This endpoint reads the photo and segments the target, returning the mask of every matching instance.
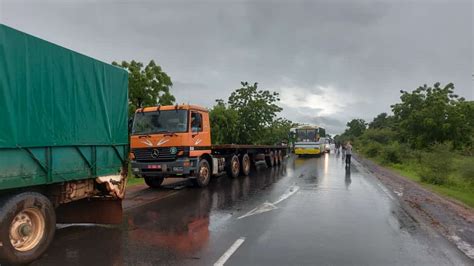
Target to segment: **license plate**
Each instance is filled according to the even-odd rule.
[[[148,165],[148,169],[161,169],[162,168],[161,165]]]

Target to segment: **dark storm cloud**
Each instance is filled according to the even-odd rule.
[[[283,115],[298,122],[325,124],[331,132],[341,131],[348,119],[359,117],[369,120],[380,112],[389,111],[389,105],[398,100],[400,89],[411,90],[422,84],[454,82],[460,95],[473,99],[472,72],[473,37],[472,5],[470,1],[312,1],[283,2],[253,1],[94,1],[4,1],[0,6],[0,19],[7,24],[105,61],[137,59],[144,62],[154,58],[174,80],[173,92],[179,101],[213,106],[215,98],[227,98],[231,91],[239,87],[240,81],[259,82],[259,87],[281,92]]]

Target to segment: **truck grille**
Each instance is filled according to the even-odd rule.
[[[178,151],[174,154],[171,153],[171,148],[173,147],[160,147],[158,148],[150,148],[134,149],[133,151],[135,156],[135,160],[139,162],[143,162],[162,161],[169,161],[176,160],[177,155],[175,154],[181,151],[185,151],[183,147],[176,147]]]

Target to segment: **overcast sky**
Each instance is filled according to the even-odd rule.
[[[454,82],[458,95],[474,100],[473,72],[474,36],[473,18],[474,8],[471,0],[422,1],[339,1],[335,0],[317,1],[266,1],[262,0],[234,1],[178,1],[115,1],[111,0],[79,1],[46,1],[0,0],[0,22],[18,29],[107,62],[133,59],[146,62],[153,58],[171,77],[174,84],[172,91],[179,103],[193,103],[212,107],[216,98],[226,99],[240,85],[240,81],[258,82],[260,87],[281,93],[282,116],[297,122],[317,124],[326,127],[330,133],[338,133],[343,130],[347,121],[353,118],[363,118],[369,121],[380,112],[390,112],[390,105],[399,100],[400,89],[411,90],[423,84]]]

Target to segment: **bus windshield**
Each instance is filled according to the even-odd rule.
[[[163,110],[165,111],[142,112],[138,112],[135,114],[132,132],[132,134],[136,135],[145,134],[162,133],[171,132],[187,132],[188,110]]]
[[[300,142],[318,141],[317,140],[317,129],[297,129],[296,132],[297,141]]]

